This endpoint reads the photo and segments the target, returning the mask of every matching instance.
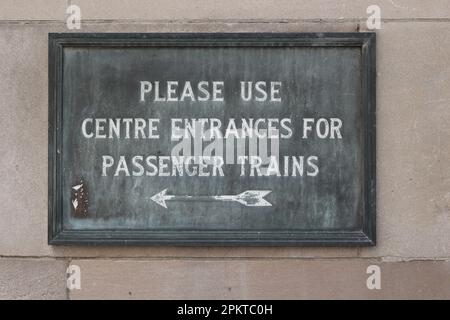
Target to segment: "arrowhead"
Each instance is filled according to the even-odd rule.
[[[167,206],[165,201],[166,199],[166,195],[167,189],[165,189],[151,197],[151,201],[152,200],[161,206],[167,209]]]

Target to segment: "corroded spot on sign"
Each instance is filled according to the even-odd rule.
[[[88,206],[89,204],[87,187],[82,177],[72,186],[71,191],[72,195],[71,198],[71,202],[74,216],[79,217],[86,217],[88,214]]]

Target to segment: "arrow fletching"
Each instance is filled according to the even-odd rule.
[[[269,194],[272,190],[247,190],[236,196],[235,200],[247,206],[257,206],[255,207],[264,206],[271,206],[271,203],[264,199],[265,196]]]

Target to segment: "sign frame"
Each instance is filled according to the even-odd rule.
[[[376,242],[376,121],[375,113],[376,103],[376,33],[358,33],[353,33],[49,33],[48,62],[49,103],[48,150],[48,244],[53,245],[77,245],[90,244],[101,245],[105,244],[122,245],[218,245],[222,246],[235,245],[268,246],[374,246]],[[98,47],[107,48],[152,47],[156,46],[173,47],[195,47],[230,46],[245,47],[252,46],[349,47],[359,47],[361,51],[361,85],[362,99],[361,108],[363,124],[363,181],[362,229],[357,231],[266,231],[262,230],[248,231],[194,231],[166,230],[162,231],[142,230],[64,230],[62,219],[62,195],[61,191],[62,179],[61,169],[63,165],[61,153],[62,143],[63,51],[65,47]]]

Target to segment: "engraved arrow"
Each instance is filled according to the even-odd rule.
[[[265,196],[271,192],[271,190],[248,190],[241,193],[237,195],[226,195],[204,196],[178,195],[167,195],[167,189],[165,189],[151,197],[153,201],[165,208],[167,208],[166,201],[233,201],[241,203],[242,205],[254,207],[271,206],[271,203],[264,199]]]

